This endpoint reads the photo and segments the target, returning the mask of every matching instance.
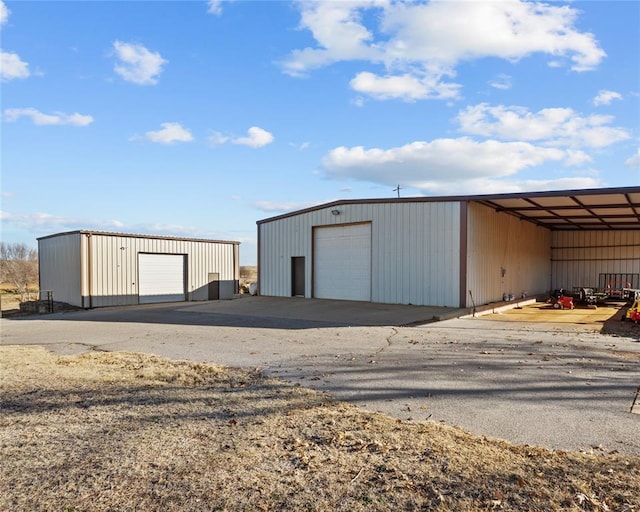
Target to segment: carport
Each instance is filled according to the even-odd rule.
[[[551,289],[560,288],[570,289],[574,287],[587,286],[602,290],[616,286],[640,289],[640,187],[548,192],[536,192],[525,194],[507,194],[475,199],[478,203],[548,229],[552,232],[551,257]]]

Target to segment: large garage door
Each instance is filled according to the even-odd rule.
[[[371,301],[371,225],[367,223],[347,226],[338,226],[315,228],[314,233],[314,297],[323,298],[365,301]]]
[[[139,302],[143,304],[163,302],[182,301],[186,300],[185,289],[185,255],[149,254],[139,254],[138,262]]]

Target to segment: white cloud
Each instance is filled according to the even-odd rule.
[[[17,214],[4,211],[0,211],[0,220],[4,224],[9,224],[21,229],[26,229],[41,234],[49,234],[53,232],[65,231],[77,229],[101,229],[105,230],[114,229],[120,229],[125,225],[120,221],[116,220],[96,221],[89,221],[85,219],[67,217],[38,212],[23,214]]]
[[[5,81],[21,78],[26,78],[30,76],[29,66],[27,62],[22,61],[18,54],[8,52],[0,51],[0,80]]]
[[[31,213],[13,213],[5,211],[0,211],[0,222],[5,225],[28,231],[37,236],[47,235],[52,233],[83,229],[148,234],[167,235],[185,237],[234,240],[243,241],[243,239],[233,235],[214,231],[193,226],[186,226],[178,224],[159,223],[139,223],[131,224],[115,219],[100,219],[81,217],[71,217],[39,212]],[[246,241],[253,241],[247,237]]]
[[[254,126],[249,128],[247,137],[239,137],[231,140],[232,144],[246,145],[255,148],[262,147],[273,142],[274,136],[269,132],[259,127]]]
[[[534,114],[524,107],[514,106],[493,106],[484,103],[468,107],[460,112],[456,118],[460,125],[460,130],[464,133],[498,138],[506,140],[542,141],[549,145],[585,147],[604,147],[629,138],[629,133],[623,129],[608,126],[613,120],[612,116],[591,115],[584,117],[569,108],[546,108]]]
[[[383,0],[360,0],[349,2],[298,2],[301,13],[300,28],[311,32],[317,45],[293,51],[282,63],[283,71],[293,76],[303,76],[313,69],[344,61],[360,61],[384,68],[383,73],[364,69],[350,81],[354,89],[380,99],[399,98],[407,100],[456,97],[460,85],[445,80],[455,75],[456,66],[461,62],[490,57],[501,58],[514,62],[535,53],[541,53],[553,58],[553,66],[569,58],[574,71],[585,71],[595,68],[606,55],[592,34],[580,31],[574,26],[579,12],[570,6],[511,0],[496,2],[394,2]],[[507,86],[503,79],[494,86]]]
[[[598,46],[592,34],[579,32],[574,27],[578,11],[568,6],[559,6],[515,0],[508,0],[499,2],[431,2],[427,4],[400,4],[389,11],[383,22],[383,27],[388,31],[397,30],[391,43],[404,42],[401,54],[403,58],[420,59],[422,55],[428,55],[430,60],[440,64],[453,65],[461,61],[489,57],[496,57],[514,61],[535,53],[568,57],[573,61],[573,70],[582,71],[596,67],[605,54]]]
[[[413,101],[421,99],[435,98],[439,99],[458,98],[460,85],[441,81],[441,76],[428,75],[422,76],[407,73],[393,76],[389,75],[382,77],[370,72],[360,72],[350,82],[351,88],[358,92],[369,95],[376,99],[401,99],[407,101]]]
[[[90,125],[95,119],[89,115],[83,115],[78,113],[68,114],[61,112],[55,112],[52,114],[45,114],[34,108],[10,108],[4,110],[4,116],[6,121],[11,122],[17,121],[20,117],[29,117],[37,125],[62,125],[77,126],[81,127]]]
[[[567,149],[566,154],[565,164],[569,166],[579,166],[592,161],[592,157],[583,151],[579,150]]]
[[[379,61],[384,55],[370,44],[374,36],[361,22],[361,10],[373,7],[381,2],[362,0],[352,2],[298,2],[301,9],[301,17],[300,28],[310,30],[319,47],[315,48],[308,47],[301,50],[294,50],[290,58],[283,62],[283,69],[286,73],[296,76],[304,75],[308,70],[347,60],[370,60]]]
[[[208,0],[207,2],[208,8],[208,12],[211,14],[218,15],[222,14],[222,0]]]
[[[114,66],[115,72],[121,76],[124,80],[140,85],[152,85],[156,84],[163,67],[168,61],[162,58],[158,52],[152,52],[140,44],[125,43],[120,41],[114,41],[113,47],[119,60]]]
[[[225,135],[219,132],[215,132],[208,137],[208,141],[212,144],[216,145],[230,143],[240,145],[244,145],[255,148],[266,146],[274,141],[274,136],[269,132],[257,126],[249,127],[246,137],[233,137]]]
[[[256,201],[251,204],[252,207],[261,211],[273,213],[281,213],[299,210],[315,206],[328,201],[318,201],[296,202],[287,201],[283,202],[261,201]]]
[[[167,122],[165,123],[161,123],[162,129],[155,131],[149,131],[145,133],[145,138],[155,143],[168,144],[172,144],[176,142],[188,142],[193,140],[193,136],[189,130],[183,127],[179,123]]]
[[[310,142],[296,143],[290,142],[289,145],[290,147],[294,148],[299,151],[303,151],[307,150],[311,146]]]
[[[597,95],[593,100],[593,103],[595,106],[608,105],[615,99],[621,100],[623,96],[619,93],[614,91],[606,90],[600,90]]]
[[[390,185],[402,184],[420,189],[429,188],[435,183],[445,183],[455,180],[462,180],[514,175],[524,169],[542,164],[549,161],[560,161],[567,156],[561,149],[540,147],[524,142],[503,142],[492,140],[480,142],[465,137],[454,139],[437,139],[430,142],[420,141],[389,149],[354,147],[339,147],[332,150],[323,158],[323,167],[330,176],[338,178],[348,178]]]
[[[227,143],[230,139],[230,137],[225,135],[220,132],[214,132],[213,134],[208,137],[208,141],[212,144],[217,145],[219,145]]]
[[[365,100],[361,95],[350,100],[350,103],[359,108],[364,106],[365,102]]]
[[[625,160],[624,165],[628,167],[640,167],[640,149],[638,149],[634,155]]]
[[[461,181],[456,181],[433,183],[427,188],[431,194],[448,196],[486,194],[512,193],[536,191],[571,190],[597,188],[604,186],[600,179],[590,177],[569,177],[565,178],[542,180],[506,180],[490,178],[483,178]]]
[[[222,7],[224,3],[229,3],[237,0],[207,0],[208,12],[209,13],[217,16],[221,15],[223,11]]]
[[[3,25],[7,23],[10,12],[2,0],[0,0],[0,25]]]
[[[488,83],[489,85],[494,88],[501,90],[507,90],[511,89],[512,85],[512,77],[508,75],[504,74],[500,74]]]

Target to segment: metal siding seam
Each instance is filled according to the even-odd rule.
[[[89,308],[93,308],[93,274],[94,270],[93,257],[93,243],[92,236],[89,232],[87,235],[87,243],[88,261],[87,265],[88,269],[88,294]]]
[[[411,270],[410,274],[408,276],[411,293],[410,296],[410,302],[413,304],[420,304],[419,293],[420,295],[420,287],[417,279],[420,257],[418,246],[418,241],[419,233],[417,229],[419,214],[419,205],[415,203],[411,203],[411,218],[409,235],[410,239]]]
[[[405,299],[407,303],[416,304],[416,276],[417,264],[415,224],[416,224],[415,203],[410,203],[408,206],[408,223],[406,235],[408,238],[408,246],[409,266],[402,272],[404,273],[405,291],[408,295]]]
[[[423,249],[424,241],[424,233],[423,229],[424,223],[424,218],[423,205],[417,203],[416,208],[415,233],[416,239],[416,267],[415,271],[416,285],[416,302],[420,305],[425,305],[424,298],[424,253]]]
[[[232,247],[233,251],[234,267],[234,274],[235,288],[236,292],[234,293],[239,293],[240,266],[239,261],[239,254],[240,246],[233,243]]]
[[[401,241],[401,232],[399,224],[399,217],[398,213],[399,205],[393,205],[392,222],[394,229],[393,228],[394,236],[394,241],[393,246],[395,250],[395,261],[390,267],[392,281],[394,284],[392,291],[393,295],[392,299],[393,303],[398,303],[402,284],[397,275],[398,271],[398,263],[402,264],[403,254],[403,249]]]
[[[316,254],[315,239],[315,231],[316,227],[311,225],[311,243],[312,257],[311,280],[311,298],[315,297],[315,271],[316,263],[315,258]]]
[[[267,224],[268,236],[264,236],[265,245],[268,244],[266,253],[268,257],[268,263],[264,266],[269,268],[270,273],[269,282],[269,290],[262,289],[262,294],[273,295],[277,295],[274,291],[274,280],[278,278],[278,270],[276,266],[276,255],[274,249],[274,244],[278,244],[279,240],[274,240],[278,233],[278,223]]]
[[[262,245],[262,231],[265,225],[263,224],[256,224],[256,242],[257,260],[258,266],[256,276],[256,286],[259,294],[262,289],[262,282],[264,267],[264,261],[262,257],[262,251],[265,249]]]
[[[381,299],[382,302],[389,302],[391,295],[391,284],[392,280],[390,276],[391,256],[391,251],[394,246],[392,238],[391,217],[390,211],[391,205],[385,203],[382,207],[382,217],[384,225],[384,237],[385,243],[381,249],[381,253],[384,258],[384,263],[382,271],[383,279],[383,287]]]
[[[467,221],[467,201],[460,201],[460,225],[459,234],[460,238],[459,265],[459,306],[463,308],[467,307],[467,258],[468,244]]]

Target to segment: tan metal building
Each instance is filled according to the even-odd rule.
[[[46,236],[38,239],[40,287],[41,291],[52,291],[54,300],[85,308],[176,301],[190,301],[220,299],[231,299],[239,290],[239,242],[170,237],[79,230]]]
[[[504,298],[537,295],[561,287],[569,289],[575,286],[601,287],[612,281],[621,281],[640,289],[640,187],[486,195],[337,201],[258,221],[258,289],[262,296],[298,296],[406,304],[469,307],[500,301]]]

